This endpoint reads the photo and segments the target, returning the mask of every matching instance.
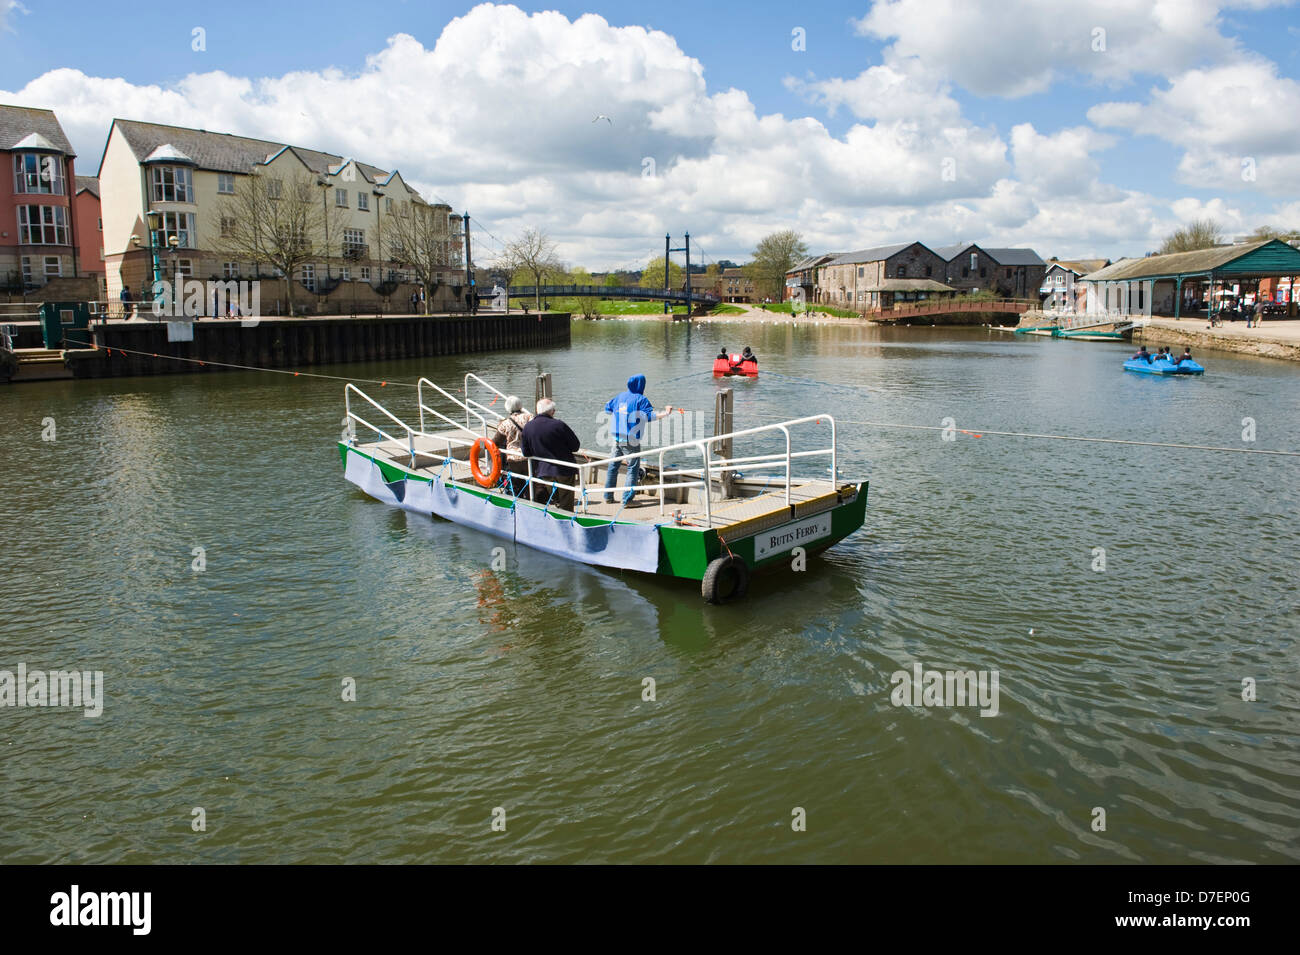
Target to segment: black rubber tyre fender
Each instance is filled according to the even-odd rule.
[[[742,558],[731,555],[717,557],[708,564],[701,583],[702,596],[709,604],[721,604],[742,598],[746,595],[749,579],[749,569]]]

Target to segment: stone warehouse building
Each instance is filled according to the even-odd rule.
[[[969,293],[986,290],[1001,298],[1037,298],[1048,265],[1030,248],[984,248],[972,243],[942,247],[935,251],[946,260],[946,283],[960,292]]]
[[[817,283],[814,299],[817,303],[861,311],[891,307],[897,302],[918,300],[929,295],[954,292],[943,281],[948,263],[939,255],[918,241],[855,251],[836,256],[816,269]]]
[[[6,173],[0,177],[0,292],[9,298],[86,299],[97,298],[98,284],[91,276],[103,268],[98,256],[97,200],[82,199],[81,186],[85,178],[75,175],[75,154],[55,114],[51,110],[0,105],[0,162]]]
[[[118,303],[125,286],[135,302],[149,299],[154,279],[177,276],[202,280],[261,280],[261,313],[288,312],[284,276],[257,253],[262,241],[250,239],[250,217],[286,224],[270,231],[294,236],[306,250],[287,285],[297,311],[339,315],[362,311],[410,312],[412,293],[424,291],[428,311],[460,311],[466,309],[461,221],[446,204],[428,204],[400,175],[351,158],[301,147],[204,130],[117,119],[113,120],[97,177],[103,217],[103,245],[108,301]],[[412,219],[431,223],[421,248],[411,249]],[[417,283],[424,271],[428,288]]]

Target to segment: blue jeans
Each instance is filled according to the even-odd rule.
[[[611,462],[608,467],[605,487],[607,491],[617,486],[619,471],[622,464],[626,463],[628,467],[628,477],[627,490],[623,498],[624,505],[630,502],[634,495],[636,485],[641,475],[640,458],[636,457],[625,462],[615,461]],[[639,445],[630,445],[621,440],[615,444],[614,457],[638,453],[640,449]],[[612,495],[606,492],[604,499],[606,503],[612,503]]]

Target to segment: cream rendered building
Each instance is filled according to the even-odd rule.
[[[262,279],[262,314],[285,311],[284,284],[267,262],[237,261],[220,251],[224,220],[232,215],[236,192],[253,186],[249,177],[259,177],[257,187],[272,190],[305,178],[316,187],[333,223],[325,240],[313,242],[313,258],[293,276],[295,305],[331,315],[354,311],[409,312],[411,294],[422,291],[393,241],[395,229],[384,230],[389,217],[409,215],[415,205],[424,207],[445,230],[445,268],[437,269],[427,290],[431,311],[464,311],[461,219],[445,204],[429,204],[394,171],[386,171],[356,160],[305,148],[209,131],[114,119],[99,170],[108,302],[118,304],[125,285],[136,303],[147,297],[157,270],[166,279],[178,274],[199,280]]]

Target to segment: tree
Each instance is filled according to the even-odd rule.
[[[640,287],[648,289],[664,289],[664,259],[661,255],[649,260],[642,272],[640,280]],[[669,275],[670,287],[675,288],[684,281],[684,269],[675,262],[670,262],[670,268]]]
[[[573,268],[566,277],[567,284],[582,286],[589,286],[594,284],[591,273],[586,269],[580,266]]]
[[[528,228],[516,239],[508,243],[502,255],[502,260],[509,265],[510,275],[521,273],[530,277],[535,288],[536,308],[541,312],[541,298],[540,289],[547,277],[564,273],[564,265],[559,259],[555,244],[545,232],[537,229]]]
[[[1287,230],[1277,226],[1264,225],[1256,228],[1250,235],[1251,241],[1262,241],[1272,239],[1287,241],[1300,237],[1300,230]]]
[[[411,269],[417,282],[425,291],[424,313],[428,314],[433,298],[433,289],[441,282],[448,271],[459,270],[460,240],[454,237],[450,225],[451,208],[444,204],[428,204],[417,198],[402,203],[398,214],[385,217],[384,237],[387,257],[394,262]]]
[[[795,265],[808,256],[807,247],[799,234],[792,230],[782,230],[764,237],[755,248],[751,263],[746,267],[746,276],[754,281],[757,292],[762,296],[769,296],[775,301],[783,301],[786,273]]]
[[[221,198],[221,235],[214,244],[215,249],[236,261],[247,260],[255,264],[266,263],[281,273],[284,282],[289,314],[295,315],[292,287],[294,273],[318,255],[329,256],[328,237],[342,235],[343,219],[341,212],[332,205],[321,201],[320,190],[311,177],[305,174],[286,180],[259,173],[240,178],[234,196]]]
[[[1222,244],[1223,236],[1221,227],[1215,220],[1207,218],[1194,221],[1180,228],[1165,238],[1159,250],[1161,254],[1184,252],[1206,249]]]
[[[605,277],[603,283],[604,287],[618,287],[620,284],[619,276],[614,272],[610,272]]]

